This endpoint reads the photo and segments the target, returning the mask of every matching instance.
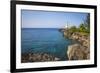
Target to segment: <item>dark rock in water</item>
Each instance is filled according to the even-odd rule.
[[[68,59],[71,60],[82,60],[89,59],[89,54],[91,54],[84,49],[89,49],[87,48],[86,48],[79,44],[74,44],[69,46],[68,47],[68,52],[67,50]]]
[[[59,30],[60,32],[64,32],[66,30],[64,28],[60,28]]]
[[[28,54],[25,53],[23,54],[22,55],[21,61],[22,63],[31,62],[39,62],[52,61],[59,61],[61,59],[59,58],[58,58],[46,53],[26,53]]]

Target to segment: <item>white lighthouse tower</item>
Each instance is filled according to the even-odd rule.
[[[68,21],[67,23],[64,27],[66,30],[68,27]]]
[[[66,27],[64,28],[68,28],[68,24],[64,26]]]

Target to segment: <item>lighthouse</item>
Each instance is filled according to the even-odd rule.
[[[67,23],[64,27],[64,29],[67,29],[68,28],[68,24]]]
[[[65,25],[65,28],[68,28],[68,25]]]

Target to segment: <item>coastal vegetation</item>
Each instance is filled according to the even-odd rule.
[[[83,23],[81,23],[78,27],[74,26],[69,27],[71,28],[69,28],[65,30],[72,32],[70,33],[78,32],[85,35],[89,35],[90,31],[90,15],[88,14],[86,19],[85,19]]]

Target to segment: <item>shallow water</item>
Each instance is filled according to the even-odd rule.
[[[58,30],[60,29],[52,28],[22,28],[21,37],[21,49],[22,47],[21,52],[24,53],[28,52],[39,53],[47,53],[57,57],[64,61],[65,60],[67,60],[67,53],[66,55],[68,45],[72,44],[76,41],[69,40],[71,39],[66,39],[63,37],[63,33]]]

